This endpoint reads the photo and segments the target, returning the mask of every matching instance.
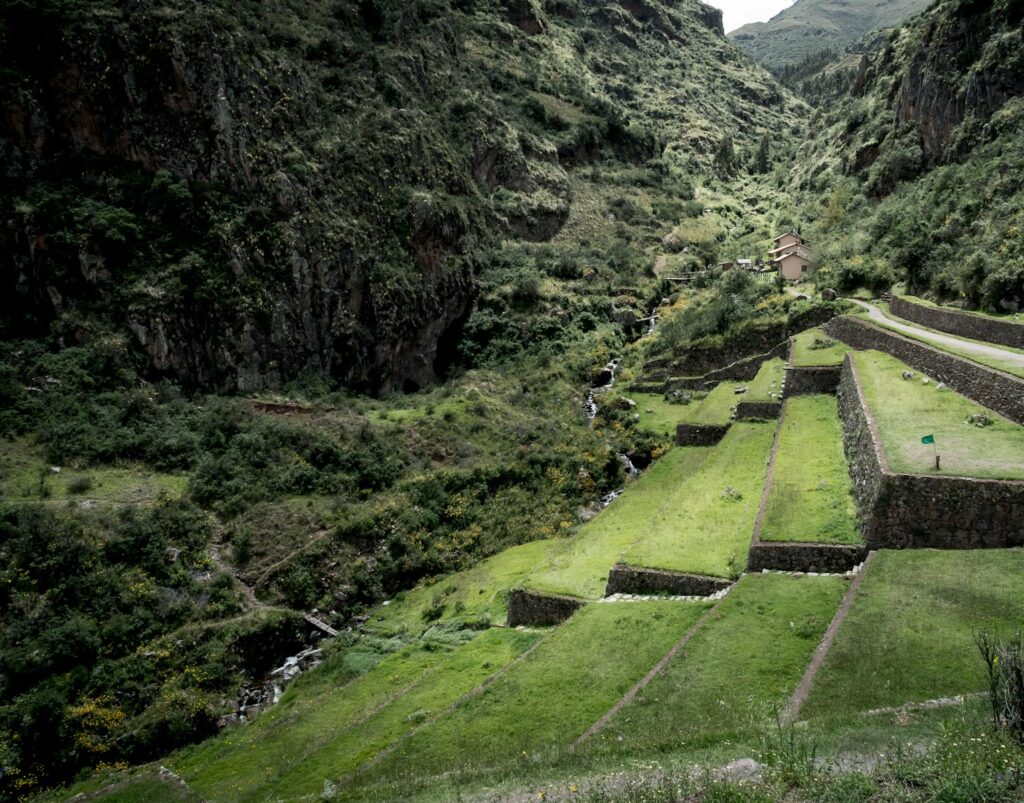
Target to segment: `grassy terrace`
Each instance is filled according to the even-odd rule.
[[[833,577],[793,577],[782,575],[745,575],[677,658],[594,738],[592,749],[631,752],[701,748],[728,740],[751,739],[771,723],[799,681],[845,590],[847,581]]]
[[[942,462],[941,474],[1000,479],[1024,479],[1024,428],[948,389],[938,390],[935,382],[924,385],[919,371],[911,381],[902,380],[902,372],[909,369],[905,364],[883,353],[868,351],[854,354],[867,402],[877,423],[888,460],[893,470],[908,473],[935,474],[933,446],[921,444],[922,436],[934,434]],[[979,427],[967,421],[974,414],[985,414],[992,422],[991,426]]]
[[[733,576],[745,566],[754,522],[763,486],[773,435],[773,426],[769,424],[740,423],[733,426],[705,463],[701,470],[679,487],[674,497],[646,522],[638,522],[641,537],[622,553],[621,560],[630,565],[723,577]]]
[[[980,354],[965,348],[961,348],[945,343],[938,343],[888,325],[884,322],[873,319],[865,312],[855,314],[855,316],[883,328],[889,329],[904,337],[917,341],[936,349],[960,356],[977,363],[1020,377],[1024,377],[1024,367],[1017,363],[995,356]],[[955,336],[908,321],[912,325],[930,332],[967,343],[972,343],[991,347],[994,344]],[[879,303],[879,307],[895,320],[903,320],[891,313],[886,303]],[[999,345],[1000,349],[1024,355],[1024,350],[1014,349],[1010,347]]]
[[[348,685],[338,685],[330,671],[321,671],[294,686],[281,702],[246,727],[233,729],[221,738],[187,749],[172,764],[196,792],[211,800],[275,799],[286,792],[290,798],[321,791],[324,777],[339,777],[375,755],[421,721],[440,712],[511,661],[540,637],[537,633],[491,629],[456,649],[430,641],[385,658],[377,667]]]
[[[841,365],[846,354],[851,349],[847,345],[830,337],[820,328],[814,328],[803,332],[795,336],[792,354],[792,362],[795,367],[810,367],[833,366]]]
[[[712,449],[695,447],[676,447],[627,487],[624,494],[592,521],[580,529],[564,551],[555,554],[523,583],[527,587],[548,592],[568,594],[593,599],[603,596],[609,570],[624,551],[644,535],[650,522],[664,509],[675,505],[690,481],[712,454]]]
[[[574,542],[564,539],[532,542],[506,550],[471,568],[443,578],[432,584],[419,586],[409,591],[399,593],[387,606],[378,606],[365,626],[369,631],[415,633],[423,631],[437,622],[469,623],[474,622],[502,624],[507,616],[507,591],[519,583],[537,567],[551,563]],[[640,478],[630,489],[629,493],[616,502],[616,506],[626,506],[626,497],[631,498],[644,478]],[[669,459],[671,454],[655,466]]]
[[[862,542],[857,527],[850,479],[843,448],[843,440],[837,402],[833,396],[796,396],[787,401],[774,472],[761,533],[761,540],[854,544]]]
[[[803,718],[842,716],[875,708],[985,690],[987,683],[985,668],[973,639],[979,630],[1010,636],[1024,618],[1024,550],[939,551],[916,550],[912,551],[883,551],[876,555],[803,710]]]
[[[544,643],[485,692],[406,741],[367,778],[367,782],[391,783],[406,793],[429,776],[506,765],[529,765],[540,757],[566,749],[629,690],[697,620],[707,607],[704,603],[632,602],[589,606],[558,628]],[[310,778],[309,790],[321,789],[322,777]],[[366,799],[359,789],[346,790],[352,800]],[[307,787],[293,787],[294,794]]]
[[[666,400],[662,394],[628,392],[627,396],[635,401],[637,405],[636,412],[639,417],[637,428],[644,431],[674,438],[677,424],[689,421],[697,409],[703,404],[703,400],[697,400],[686,405],[672,403]],[[730,414],[726,409],[725,420],[727,421]]]
[[[729,422],[733,407],[744,401],[767,401],[770,393],[778,394],[785,371],[785,362],[779,358],[764,362],[753,381],[747,382],[726,381],[719,384],[709,392],[703,400],[686,405],[672,405],[662,401],[664,408],[652,407],[639,399],[645,394],[638,394],[635,398],[639,407],[646,406],[655,412],[647,415],[653,426],[662,425],[669,420],[665,415],[671,415],[672,424],[680,423],[722,425]],[[745,393],[737,394],[736,390],[742,387],[748,388]],[[641,426],[644,426],[644,411],[641,415]]]

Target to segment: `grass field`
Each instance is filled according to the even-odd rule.
[[[855,316],[883,328],[889,329],[900,335],[922,343],[936,349],[960,356],[977,363],[1020,377],[1024,377],[1024,368],[1018,363],[995,356],[980,354],[965,348],[961,348],[945,343],[938,343],[915,334],[889,326],[886,322],[873,319],[865,312],[855,314]],[[971,340],[935,330],[907,321],[920,328],[948,337],[954,337],[965,342],[988,346],[994,345],[983,341]],[[882,302],[877,305],[895,320],[903,320],[891,313],[887,304]],[[998,348],[1024,355],[1024,350],[1015,349],[999,345]]]
[[[699,471],[677,490],[676,496],[651,519],[640,526],[642,537],[622,554],[622,561],[630,565],[723,577],[733,577],[745,567],[755,518],[761,495],[773,436],[773,426],[769,424],[740,423],[733,426]]]
[[[985,668],[973,639],[978,631],[990,631],[1006,636],[1019,629],[1024,616],[1024,550],[944,551],[916,550],[912,551],[882,551],[876,555],[801,714],[803,718],[841,716],[876,708],[985,690],[987,682]]]
[[[703,400],[695,400],[686,405],[672,403],[666,400],[663,394],[647,393],[635,393],[629,392],[627,396],[637,403],[636,413],[640,417],[636,428],[674,439],[677,423],[688,422],[698,407],[703,404]],[[724,420],[728,421],[728,410]]]
[[[458,648],[426,642],[392,655],[349,685],[332,685],[329,673],[319,672],[310,683],[301,686],[301,695],[291,690],[279,704],[247,726],[231,730],[223,737],[184,751],[171,765],[198,793],[211,800],[240,800],[276,798],[286,792],[290,798],[321,791],[324,777],[336,777],[358,766],[414,727],[441,712],[532,645],[541,634],[491,628]]]
[[[431,776],[508,764],[525,767],[546,761],[566,749],[638,681],[697,620],[707,607],[702,603],[634,602],[588,606],[556,631],[528,657],[485,692],[408,740],[377,769],[372,770],[372,778],[408,790]],[[364,799],[360,790],[351,790],[351,800]]]
[[[532,542],[506,550],[466,570],[398,594],[389,604],[375,608],[364,628],[372,632],[420,633],[436,623],[447,622],[464,623],[473,622],[503,624],[507,615],[507,591],[519,583],[538,566],[548,565],[574,543],[566,538]],[[616,501],[616,505],[626,505],[625,496]],[[631,491],[642,482],[643,478],[631,486]]]
[[[862,543],[856,524],[856,513],[851,483],[843,448],[843,439],[836,398],[829,396],[796,396],[786,401],[786,413],[781,432],[777,457],[760,537],[766,541],[791,541],[848,544]]]
[[[183,494],[187,483],[186,475],[161,474],[135,464],[84,468],[64,466],[56,467],[45,461],[42,450],[25,439],[0,442],[0,499],[10,503],[78,500],[110,504],[142,504],[155,501],[162,495],[177,497]]]
[[[720,425],[728,423],[732,414],[732,409],[739,403],[745,401],[765,401],[778,396],[785,371],[785,363],[780,359],[773,359],[763,363],[754,379],[749,382],[728,381],[720,383],[708,393],[702,401],[678,407],[681,412],[677,421],[686,423]],[[736,394],[737,388],[746,388],[746,393]],[[770,393],[776,396],[770,397]]]
[[[851,348],[847,345],[830,337],[818,327],[803,332],[795,336],[792,354],[792,364],[797,367],[841,366],[846,354]]]
[[[742,739],[753,740],[774,722],[775,712],[782,709],[797,683],[847,588],[847,580],[834,577],[798,577],[770,575],[745,575],[666,670],[614,717],[608,727],[596,736],[590,749],[632,753],[705,747],[722,741]]]
[[[926,385],[922,383],[922,374],[915,371],[915,378],[906,382],[901,376],[909,367],[884,353],[869,351],[855,353],[856,363],[868,404],[876,420],[889,463],[896,472],[1004,479],[1024,479],[1024,428],[948,389],[938,390],[934,380]],[[941,472],[935,471],[933,446],[921,444],[922,437],[934,433],[937,449],[941,456]],[[967,421],[970,416],[984,413],[994,422],[989,426],[979,427]]]
[[[577,532],[565,550],[554,554],[534,573],[525,580],[523,585],[533,589],[593,599],[603,596],[609,571],[623,552],[646,533],[650,523],[660,511],[675,505],[683,490],[712,454],[712,449],[701,447],[676,447],[660,459],[637,480],[629,485],[622,496]]]

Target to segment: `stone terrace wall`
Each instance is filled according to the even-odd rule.
[[[834,395],[837,391],[843,366],[811,367],[796,367],[790,366],[786,369],[785,392],[785,398],[796,396],[817,394]]]
[[[869,548],[998,548],[1024,545],[1024,481],[979,480],[974,478],[895,474],[890,470],[877,432],[864,399],[852,357],[847,355],[839,391],[839,406],[844,428],[844,440],[858,508],[861,514],[862,534]]]
[[[516,588],[509,593],[507,623],[510,628],[522,625],[549,626],[558,624],[568,619],[585,604],[582,600],[567,596],[551,595]]]
[[[676,435],[676,446],[713,446],[718,444],[729,430],[730,425],[712,425],[678,424]]]
[[[778,418],[780,414],[782,405],[781,402],[767,401],[745,401],[737,404],[736,415],[736,420],[769,420]]]
[[[887,490],[886,461],[875,436],[872,432],[851,356],[847,355],[844,362],[838,393],[838,402],[840,417],[843,425],[844,445],[863,537],[868,541],[880,499]]]
[[[1024,348],[1024,324],[1002,321],[978,315],[950,310],[943,310],[915,303],[893,294],[890,303],[890,309],[894,315],[930,328],[967,338],[995,343],[1018,348]]]
[[[864,561],[868,552],[867,547],[850,545],[840,545],[765,542],[759,541],[751,545],[748,561],[748,572],[758,572],[765,569],[798,572],[838,573],[847,572]]]
[[[845,316],[834,319],[826,327],[826,331],[832,336],[858,349],[877,349],[885,352],[940,381],[978,403],[1007,417],[1017,423],[1024,424],[1024,380],[977,364],[965,359],[939,350],[860,320]]]
[[[661,594],[691,596],[709,596],[725,589],[732,585],[731,581],[725,579],[660,570],[633,567],[617,563],[610,572],[605,596],[621,593],[636,594]]]
[[[763,363],[771,359],[784,357],[787,353],[789,340],[781,342],[769,351],[743,359],[699,377],[675,378],[667,380],[666,387],[670,390],[682,389],[691,390],[704,390],[714,386],[724,381],[750,381],[756,377]]]

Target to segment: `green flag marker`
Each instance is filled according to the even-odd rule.
[[[934,435],[926,435],[921,440],[922,444],[935,444],[935,440]]]

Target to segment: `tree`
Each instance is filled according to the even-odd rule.
[[[752,172],[759,174],[765,174],[769,172],[772,166],[771,151],[771,144],[770,135],[766,132],[760,140],[752,164]]]
[[[726,134],[723,138],[715,154],[714,163],[716,170],[723,176],[731,176],[735,174],[737,163],[737,159],[733,140],[731,134]]]

